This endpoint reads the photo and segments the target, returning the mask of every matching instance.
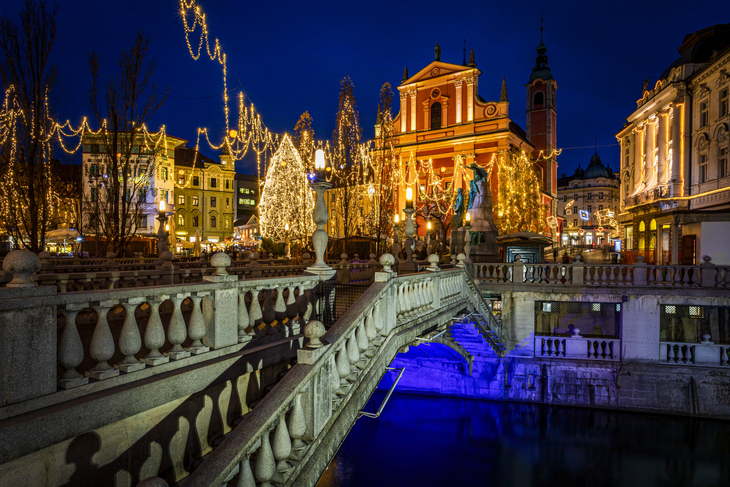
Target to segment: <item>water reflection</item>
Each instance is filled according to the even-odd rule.
[[[727,485],[730,480],[730,423],[689,418],[513,403],[505,403],[395,394],[388,404],[383,415],[377,420],[363,418],[358,421],[317,485],[321,487],[410,486],[633,486],[704,486]],[[374,411],[384,395],[378,394],[366,407]]]

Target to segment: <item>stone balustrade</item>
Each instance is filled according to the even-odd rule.
[[[475,263],[468,265],[475,282],[482,284],[537,284],[557,286],[613,286],[618,287],[629,286],[689,288],[730,288],[730,267],[714,266],[706,255],[703,265],[647,265],[640,262],[632,265],[612,264],[584,264],[580,262],[569,264],[536,264],[519,262],[509,263]]]
[[[662,341],[660,344],[660,363],[666,364],[677,365],[718,366],[728,366],[728,356],[730,353],[730,346],[710,343],[696,343],[670,342]]]
[[[592,338],[577,336],[534,336],[534,343],[535,357],[546,358],[546,357],[582,360],[591,360],[620,361],[621,343],[621,339],[601,338]]]

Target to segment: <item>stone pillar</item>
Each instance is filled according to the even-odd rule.
[[[640,127],[635,130],[635,156],[634,161],[635,167],[632,193],[637,192],[642,187],[642,183],[644,180],[644,170],[643,159],[644,139],[643,128]]]
[[[645,172],[644,181],[648,187],[654,176],[654,171],[653,167],[654,159],[655,137],[656,129],[657,129],[656,118],[648,123],[645,133]]]
[[[403,133],[407,132],[407,106],[408,108],[407,97],[408,97],[407,92],[401,92],[400,95],[400,132]]]
[[[657,182],[660,186],[666,179],[666,163],[667,141],[666,134],[667,130],[669,113],[663,112],[658,115],[658,121],[655,128],[659,130],[658,137],[658,150]]]
[[[682,194],[680,167],[681,166],[680,161],[682,160],[681,145],[681,107],[676,103],[674,103],[672,109],[672,153],[672,164],[670,180],[670,196],[681,196]]]
[[[656,265],[662,265],[663,263],[662,258],[663,246],[663,225],[658,223],[657,222],[656,239],[656,247],[655,249],[656,253],[656,257],[655,261]]]
[[[454,81],[455,88],[456,94],[456,124],[462,123],[463,104],[462,103],[462,91],[463,79],[458,79]]]
[[[472,122],[474,118],[474,91],[475,77],[470,77],[465,79],[467,86],[466,102],[467,112],[467,122]]]
[[[442,96],[441,99],[442,112],[441,123],[441,127],[444,128],[448,126],[448,97]]]
[[[429,130],[431,129],[430,122],[430,97],[427,98],[427,99],[422,102],[424,119],[424,124],[423,126],[424,130]]]
[[[678,223],[673,221],[671,224],[670,242],[671,248],[671,265],[677,265],[679,258],[678,253],[679,253],[678,230]]]
[[[226,269],[231,263],[230,257],[224,253],[220,252],[214,254],[211,258],[211,265],[216,268],[216,274],[202,277],[205,282],[230,282],[230,287],[214,290],[205,302],[214,309],[204,311],[206,330],[205,335],[202,340],[204,345],[213,349],[218,349],[238,343],[238,287],[235,283],[239,277],[227,274]]]
[[[708,158],[708,180],[714,180],[719,179],[720,175],[719,171],[718,156],[718,141],[716,137],[711,138],[709,143]]]
[[[415,133],[416,129],[416,106],[417,90],[413,90],[408,92],[410,99],[410,131]]]

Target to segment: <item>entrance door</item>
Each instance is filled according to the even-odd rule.
[[[696,235],[684,235],[681,240],[680,261],[680,265],[695,265],[696,245]]]

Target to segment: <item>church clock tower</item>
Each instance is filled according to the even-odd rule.
[[[541,150],[547,157],[557,148],[556,137],[556,96],[557,84],[548,65],[547,48],[543,42],[542,35],[543,28],[541,26],[541,41],[537,48],[538,55],[536,59],[536,64],[531,73],[528,84],[525,85],[527,89],[526,132],[528,138],[535,148],[532,156],[537,157]],[[544,192],[554,198],[557,196],[557,181],[556,174],[557,162],[554,158],[538,161],[543,171]]]

